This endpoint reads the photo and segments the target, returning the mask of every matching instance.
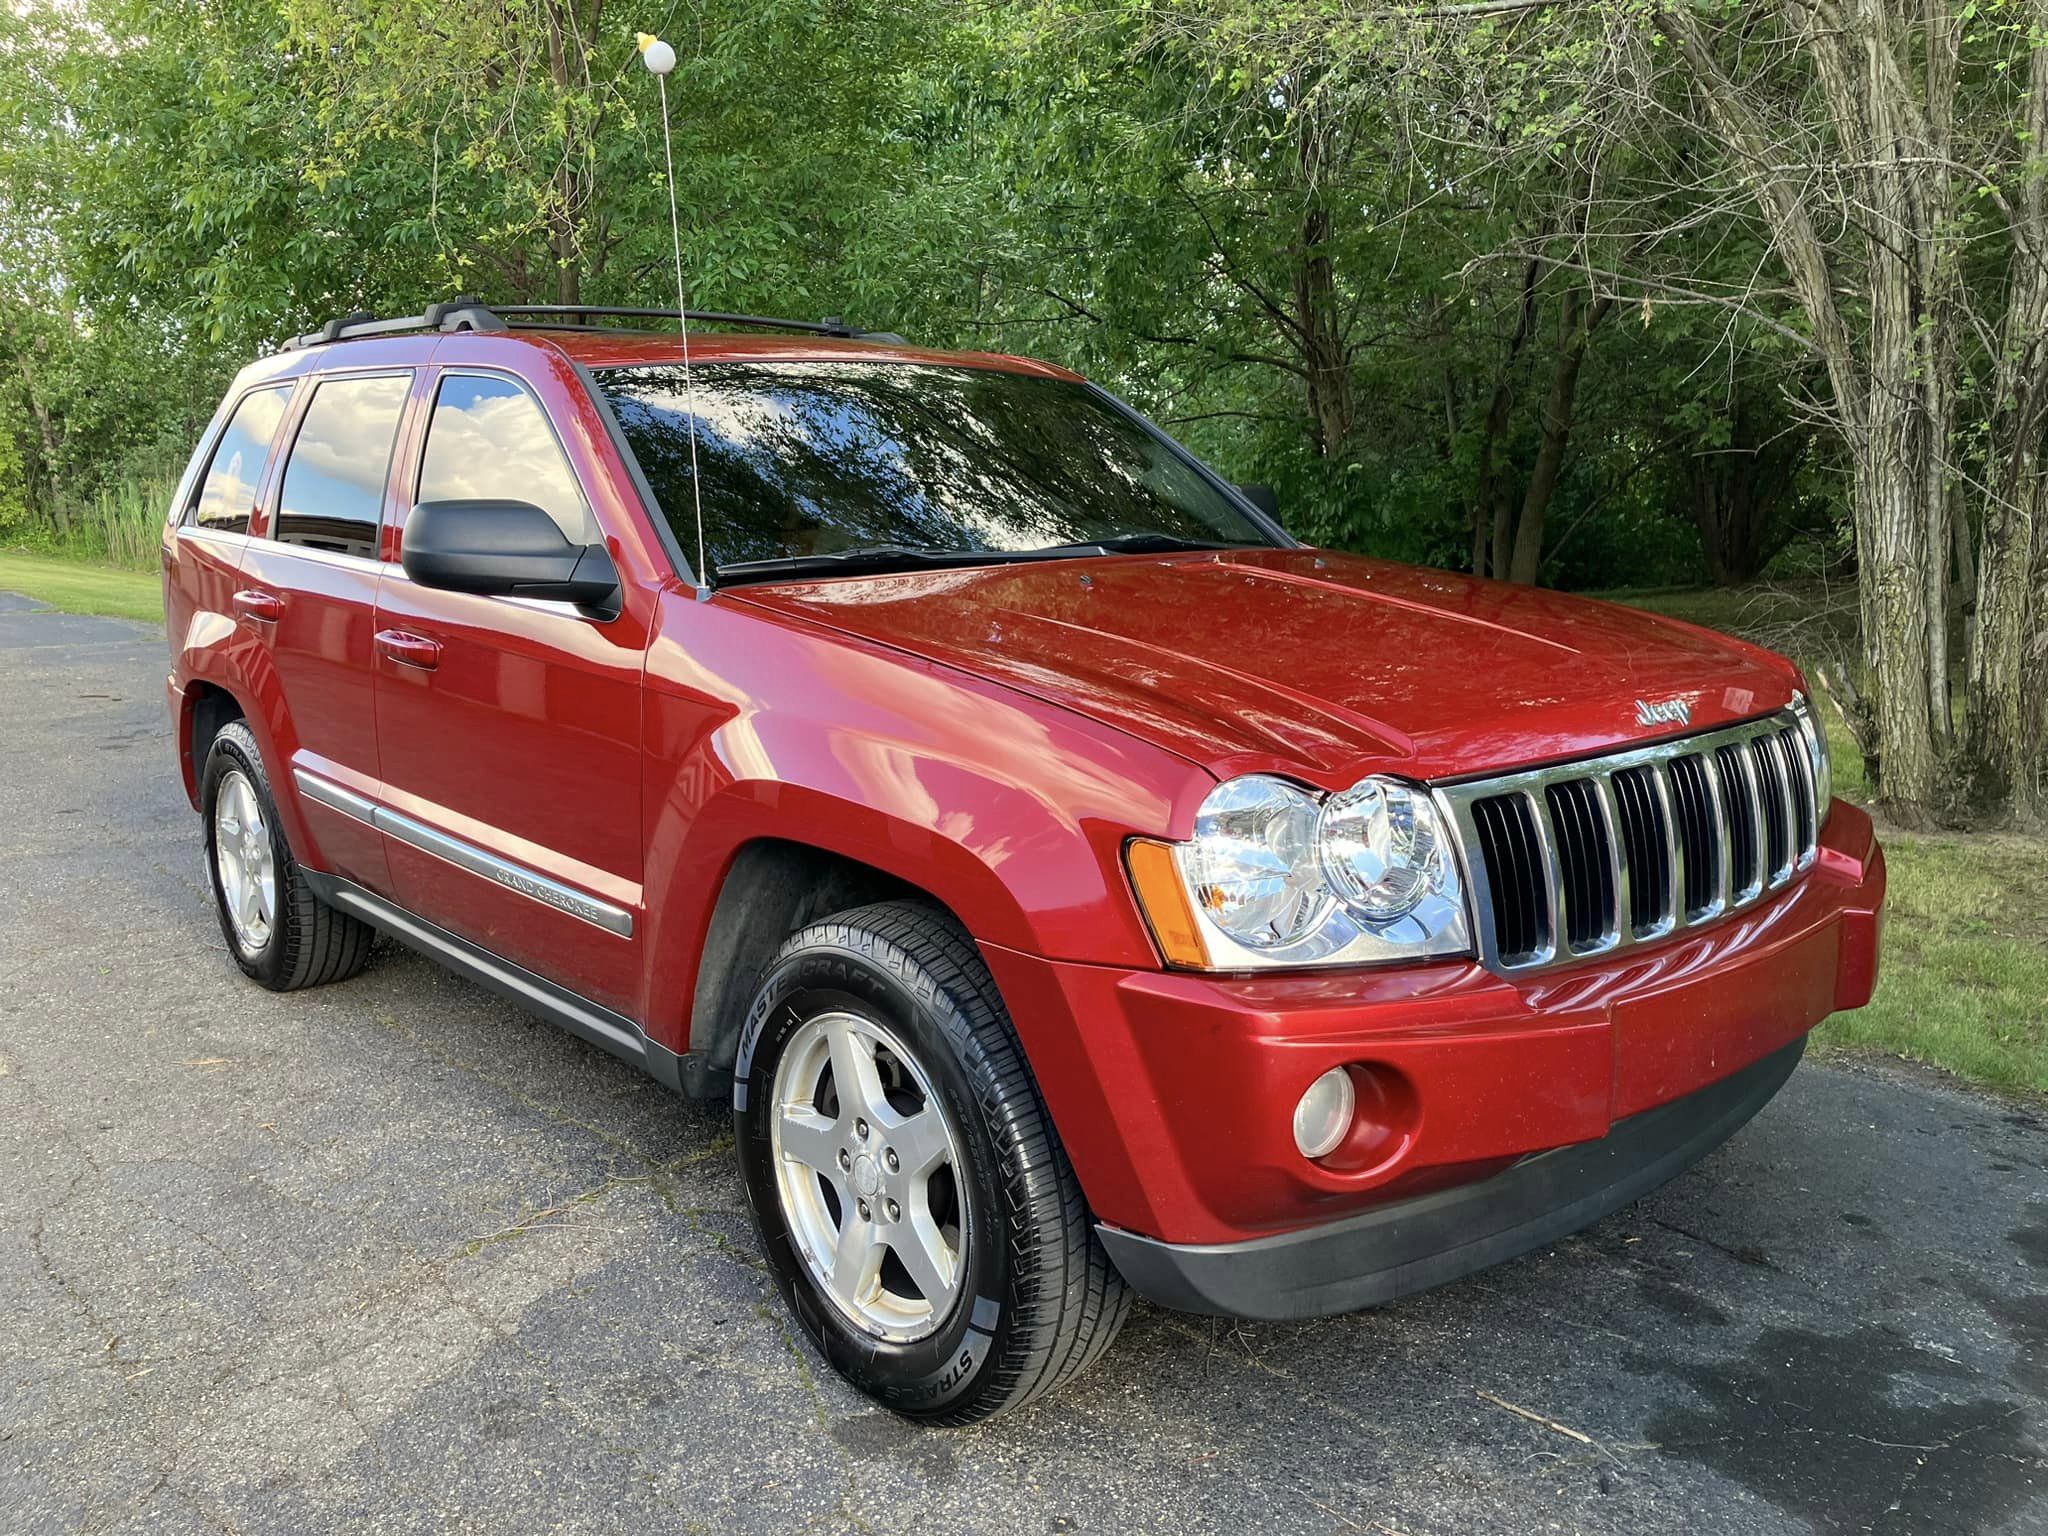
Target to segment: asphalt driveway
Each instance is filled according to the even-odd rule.
[[[758,1259],[719,1110],[682,1103],[607,1057],[394,948],[354,983],[283,998],[241,980],[217,935],[163,717],[163,637],[145,626],[57,614],[0,594],[0,1531],[822,1531],[1017,1532],[2048,1531],[2048,1113],[1884,1069],[1813,1061],[1736,1141],[1653,1198],[1555,1248],[1388,1310],[1307,1325],[1241,1327],[1141,1308],[1102,1366],[1060,1398],[971,1432],[921,1432],[867,1406],[794,1335]]]

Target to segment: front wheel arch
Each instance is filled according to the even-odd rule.
[[[788,938],[814,922],[863,905],[892,900],[917,900],[958,922],[957,916],[931,893],[881,869],[821,847],[778,838],[757,838],[741,846],[728,864],[701,945],[688,1024],[688,1049],[708,1087],[717,1085],[734,1064],[745,1019],[762,977]]]

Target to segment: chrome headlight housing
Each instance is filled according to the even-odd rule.
[[[1814,777],[1816,795],[1817,827],[1825,823],[1831,806],[1831,757],[1826,730],[1817,708],[1804,692],[1794,694],[1792,708],[1808,753]]]
[[[1426,788],[1376,775],[1327,798],[1270,775],[1249,775],[1217,785],[1198,810],[1193,838],[1171,846],[1172,865],[1185,905],[1201,955],[1176,952],[1158,893],[1147,889],[1147,862],[1132,854],[1132,872],[1142,902],[1170,960],[1228,970],[1364,964],[1471,952],[1471,931],[1451,828]]]

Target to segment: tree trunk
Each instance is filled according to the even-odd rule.
[[[1314,112],[1301,111],[1298,142],[1299,166],[1309,205],[1303,215],[1293,287],[1316,453],[1320,458],[1336,458],[1346,450],[1355,422],[1355,396],[1329,245],[1333,232],[1333,215],[1324,199],[1330,149],[1324,128]]]
[[[1303,228],[1304,255],[1296,271],[1295,294],[1303,331],[1303,355],[1316,454],[1323,458],[1336,458],[1346,450],[1355,420],[1355,402],[1349,356],[1337,323],[1333,272],[1328,256],[1320,249],[1332,233],[1329,210],[1316,207],[1305,218]]]
[[[1534,325],[1542,267],[1541,257],[1532,257],[1524,269],[1516,327],[1507,342],[1483,423],[1477,476],[1471,511],[1472,548],[1471,567],[1474,575],[1502,574],[1506,565],[1504,541],[1496,555],[1496,543],[1502,539],[1504,492],[1501,486],[1500,451],[1512,409],[1515,368]]]
[[[1809,447],[1806,435],[1773,431],[1778,424],[1767,419],[1760,430],[1748,402],[1738,399],[1730,418],[1730,439],[1725,447],[1696,447],[1687,455],[1685,464],[1691,508],[1710,582],[1718,586],[1738,586],[1755,579],[1783,545],[1785,534],[1779,511],[1792,490],[1794,477]]]
[[[69,534],[71,523],[69,509],[65,498],[63,477],[59,467],[61,460],[61,445],[53,414],[42,401],[31,400],[31,412],[36,421],[48,499],[47,504],[52,525],[60,535]]]
[[[2048,710],[2043,701],[2043,676],[2048,673],[2048,634],[2043,633],[2048,575],[2048,484],[2044,484],[2043,437],[2048,430],[2048,190],[2038,176],[2029,176],[2019,189],[2012,216],[2014,243],[1999,365],[1995,376],[1990,437],[1995,477],[1983,510],[1977,565],[1975,621],[1970,649],[1964,757],[1978,806],[1999,807],[2021,822],[2035,821],[2043,814],[2044,731],[2048,731]],[[2027,100],[2019,138],[2029,154],[2048,137],[2048,47],[2037,43],[2030,62]],[[2035,0],[2032,20],[2037,28],[2048,27],[2048,0]]]
[[[1894,819],[1908,825],[1924,823],[1936,799],[1938,763],[1928,662],[1930,656],[1926,537],[1929,519],[1923,500],[1928,480],[1914,454],[1912,405],[1885,390],[1872,391],[1869,437],[1855,459],[1852,493],[1857,530],[1865,661],[1874,686],[1870,691],[1877,736],[1879,802]]]
[[[1944,315],[1914,254],[1937,237],[1932,221],[1952,216],[1952,209],[1932,207],[1924,171],[1934,136],[1904,81],[1882,9],[1863,0],[1840,7],[1803,0],[1785,0],[1784,12],[1794,37],[1809,56],[1842,160],[1842,196],[1852,203],[1864,228],[1863,269],[1836,270],[1843,259],[1815,225],[1811,184],[1791,174],[1770,125],[1762,122],[1707,45],[1693,7],[1672,0],[1658,8],[1653,21],[1683,60],[1724,139],[1744,165],[1830,377],[1836,415],[1854,462],[1852,499],[1859,557],[1859,598],[1877,744],[1879,802],[1898,820],[1923,823],[1939,801],[1946,662],[1945,582],[1929,581],[1929,560],[1945,566],[1948,549],[1941,460],[1953,449],[1952,419],[1923,383],[1940,365]],[[1868,293],[1871,312],[1861,348],[1836,300],[1838,292]]]
[[[1573,429],[1573,407],[1581,369],[1592,333],[1612,307],[1612,298],[1604,295],[1588,307],[1583,290],[1575,288],[1566,290],[1560,314],[1560,349],[1540,418],[1541,438],[1537,456],[1526,486],[1506,571],[1507,579],[1520,584],[1535,584],[1540,567],[1546,512],[1561,472]]]
[[[62,444],[54,414],[37,394],[35,370],[30,361],[30,349],[40,349],[40,341],[29,340],[17,356],[17,367],[31,414],[36,422],[42,474],[47,496],[45,507],[52,527],[61,535],[70,532],[70,519],[65,499],[61,463]]]
[[[1966,751],[1973,771],[1973,790],[1980,804],[2001,807],[2021,822],[2035,821],[2042,812],[2040,774],[2044,725],[2042,693],[2048,658],[2044,656],[2033,570],[2038,561],[2034,546],[2047,516],[2037,439],[2017,455],[2014,494],[2025,502],[1987,516],[1986,535],[1978,564],[1977,617],[1967,695],[1969,734]]]

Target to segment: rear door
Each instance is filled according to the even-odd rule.
[[[386,849],[398,901],[414,913],[629,1018],[638,1015],[639,970],[636,928],[643,870],[640,790],[641,686],[650,604],[630,601],[617,617],[598,617],[561,602],[467,594],[420,587],[393,564],[379,592],[376,712],[384,781]],[[540,505],[577,544],[606,540],[618,557],[541,398],[522,379],[491,369],[449,368],[438,374],[421,450],[411,468],[412,502],[452,499],[510,499]]]
[[[272,770],[291,773],[300,795],[319,867],[386,895],[392,886],[380,836],[367,819],[380,787],[374,703],[376,594],[382,571],[380,539],[397,438],[414,377],[410,369],[385,368],[327,373],[304,385],[304,401],[290,429],[290,445],[272,493],[263,536],[250,538],[241,568],[238,606],[267,647],[287,717],[272,727],[281,760]]]

